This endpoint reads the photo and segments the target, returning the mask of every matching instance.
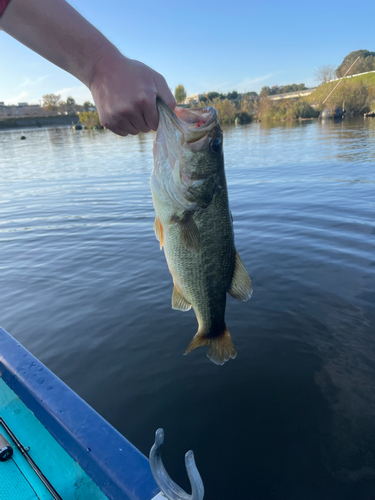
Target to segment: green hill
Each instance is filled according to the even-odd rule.
[[[343,79],[324,105],[324,107],[343,107],[351,114],[357,114],[368,111],[375,108],[375,72]],[[320,107],[329,94],[335,87],[339,81],[337,81],[321,84],[313,93],[305,97],[306,101],[315,106]]]

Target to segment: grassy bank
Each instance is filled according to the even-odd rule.
[[[296,100],[288,99],[277,101],[273,101],[266,97],[260,100],[257,104],[257,118],[263,120],[280,120],[287,121],[307,119],[317,118],[320,114],[319,111],[315,109],[303,98]]]
[[[224,124],[237,123],[248,123],[254,120],[292,120],[318,118],[320,112],[316,110],[304,99],[272,101],[268,97],[264,97],[257,100],[244,100],[239,102],[228,100],[215,99],[206,103],[200,105],[205,106],[209,105],[213,107],[217,110],[220,123]]]
[[[347,114],[352,115],[362,114],[375,109],[375,72],[369,74],[361,75],[345,79],[341,81],[337,88],[323,105],[323,102],[338,83],[338,81],[331,82],[320,85],[313,93],[306,97],[307,101],[319,109],[328,107],[331,108],[339,107],[346,110]]]

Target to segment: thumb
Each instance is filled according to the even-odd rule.
[[[176,106],[176,101],[167,84],[166,81],[163,76],[158,73],[157,72],[154,76],[154,80],[157,88],[157,95],[173,110]]]

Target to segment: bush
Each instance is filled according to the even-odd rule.
[[[90,111],[86,112],[81,112],[79,116],[80,118],[80,123],[87,127],[89,129],[96,127],[101,128],[103,128],[102,127],[100,122],[98,113],[95,111]]]
[[[294,113],[295,111],[296,118],[317,118],[319,115],[319,111],[315,109],[306,101],[302,99],[299,100],[294,102]]]
[[[246,101],[234,102],[228,99],[221,99],[221,96],[220,96],[204,104],[204,107],[208,105],[213,107],[217,110],[218,114],[219,121],[224,124],[234,123],[238,118],[241,123],[247,123],[251,122],[254,111],[254,105],[252,101]]]
[[[315,110],[305,99],[273,101],[266,97],[259,102],[258,109],[258,118],[273,120],[291,120],[300,119],[317,118],[319,115],[319,111]]]
[[[339,107],[345,110],[348,115],[358,115],[370,111],[372,101],[374,100],[373,89],[368,87],[363,81],[351,82],[347,80],[343,80],[326,102],[324,106],[332,109]]]

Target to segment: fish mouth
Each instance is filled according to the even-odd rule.
[[[210,106],[202,108],[194,108],[194,111],[188,108],[176,107],[174,111],[166,105],[162,99],[157,96],[157,106],[159,113],[159,118],[167,127],[172,125],[180,131],[181,135],[181,143],[185,142],[188,144],[194,143],[207,136],[212,129],[219,125],[216,109]]]
[[[187,194],[189,189],[197,188],[205,182],[209,172],[198,172],[197,163],[202,156],[206,157],[206,153],[210,154],[210,142],[221,130],[217,116],[217,111],[211,107],[189,109],[178,107],[173,112],[161,99],[157,97],[157,105],[159,113],[159,124],[153,148],[154,158],[154,166],[152,176],[152,180],[155,192],[159,189],[172,205],[182,210],[194,210],[197,205]],[[214,169],[216,172],[217,168],[215,161]],[[208,162],[209,168],[212,163]],[[203,162],[205,166],[207,162]]]

